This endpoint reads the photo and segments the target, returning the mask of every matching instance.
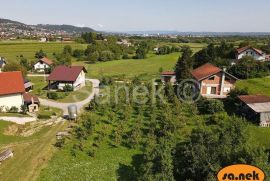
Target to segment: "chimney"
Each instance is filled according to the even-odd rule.
[[[34,98],[32,96],[31,99],[32,104],[34,104]]]

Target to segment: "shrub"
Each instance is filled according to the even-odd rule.
[[[213,114],[219,112],[223,112],[224,110],[224,105],[222,101],[213,99],[201,99],[197,104],[199,112],[201,113],[199,114]]]
[[[55,100],[59,99],[59,97],[57,93],[55,92],[48,92],[47,95],[48,98],[51,99]]]
[[[9,109],[9,111],[7,112],[13,113],[17,113],[19,110],[17,107],[13,106]]]
[[[38,119],[50,119],[51,118],[50,115],[46,114],[39,114],[38,117]]]
[[[55,147],[60,148],[62,148],[63,147],[65,143],[65,139],[63,138],[61,139],[57,139],[56,144],[55,142]]]
[[[66,84],[63,88],[64,92],[72,92],[73,91],[73,87],[72,86],[67,84],[67,86]]]

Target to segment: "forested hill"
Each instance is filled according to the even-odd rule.
[[[49,34],[54,34],[59,35],[63,33],[66,34],[80,34],[84,32],[91,32],[96,31],[91,28],[87,27],[78,27],[70,25],[51,25],[47,24],[29,25],[20,22],[7,19],[1,19],[0,17],[0,27],[2,34],[3,37],[7,37],[19,35],[25,35],[25,36]]]
[[[54,31],[64,31],[68,33],[79,33],[87,32],[91,32],[95,31],[91,28],[87,27],[78,27],[70,25],[57,25],[43,24],[39,24],[35,26],[38,28],[47,29],[47,30]]]

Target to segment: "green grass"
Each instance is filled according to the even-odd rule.
[[[53,126],[43,128],[43,130],[32,136],[24,138],[18,137],[17,136],[17,140],[8,138],[10,139],[5,138],[5,144],[0,149],[7,148],[12,148],[14,152],[14,157],[2,163],[0,169],[0,176],[1,180],[10,181],[18,180],[23,181],[35,181],[37,178],[42,168],[45,166],[56,150],[53,145],[55,142],[55,136],[58,131],[62,131],[66,127],[66,123],[60,123]]]
[[[40,106],[39,108],[38,115],[43,115],[41,116],[49,117],[54,115],[55,116],[61,116],[62,114],[62,110],[56,108],[43,106]]]
[[[48,58],[53,58],[53,53],[58,53],[62,51],[64,46],[66,45],[70,45],[73,49],[84,49],[88,46],[85,44],[74,43],[70,43],[52,42],[42,43],[35,41],[14,41],[16,42],[10,41],[11,42],[6,41],[4,42],[0,42],[0,56],[4,57],[9,61],[14,61],[18,60],[19,56],[22,55],[26,58],[30,60],[35,60],[35,56],[34,58],[35,53],[41,49],[43,49],[47,54]]]
[[[238,81],[237,80],[236,87],[242,89],[247,89],[249,94],[260,94],[270,96],[270,78],[257,78],[255,79],[242,80]]]
[[[161,67],[165,70],[173,70],[176,63],[180,54],[181,53],[173,53],[173,54],[158,56],[154,55],[150,55],[150,57],[146,59],[138,60],[131,59],[127,60],[117,60],[106,62],[101,62],[94,64],[86,64],[86,69],[87,67],[88,72],[87,76],[93,78],[99,78],[102,76],[121,76],[125,75],[128,78],[130,78],[141,75],[146,78],[157,78],[159,69]],[[78,62],[74,63],[77,64],[81,64]]]
[[[270,128],[264,128],[252,125],[251,125],[248,127],[248,131],[250,135],[250,141],[255,144],[258,144],[259,147],[263,147],[267,149],[270,149],[270,141],[269,137],[270,133]]]
[[[129,168],[131,164],[132,158],[138,151],[129,149],[123,147],[115,148],[109,147],[104,145],[99,148],[94,158],[89,156],[84,153],[77,153],[75,157],[71,156],[69,148],[57,152],[49,163],[49,167],[45,168],[41,173],[38,180],[43,181],[51,181],[64,180],[68,181],[77,180],[101,180],[105,181],[118,180],[119,177],[123,179],[120,180],[128,180],[132,178],[132,173]]]
[[[85,99],[91,94],[92,90],[92,84],[88,82],[86,82],[86,86],[76,91],[65,93],[67,92],[57,92],[58,95],[63,98],[57,100],[57,102],[69,103],[81,101]],[[28,81],[29,80],[34,84],[34,88],[32,92],[31,93],[36,95],[42,98],[47,98],[47,92],[49,92],[45,89],[44,89],[47,85],[48,83],[45,81],[44,77],[28,77]]]

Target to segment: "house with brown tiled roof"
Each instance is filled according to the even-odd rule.
[[[53,64],[53,61],[47,58],[48,57],[43,57],[42,59],[41,57],[33,67],[35,71],[40,72],[45,72],[46,69],[50,69]]]
[[[239,98],[241,102],[240,106],[242,115],[246,117],[248,119],[259,124],[263,127],[269,127],[270,125],[270,97],[262,95],[244,95],[237,98]]]
[[[248,46],[244,47],[243,47],[236,50],[236,59],[238,60],[244,57],[244,56],[248,56],[252,57],[256,60],[261,61],[266,61],[267,59],[267,55],[261,50]]]
[[[49,89],[53,89],[64,90],[64,87],[68,85],[72,87],[74,89],[72,90],[77,90],[85,86],[85,73],[87,73],[87,71],[84,66],[70,66],[60,65],[62,66],[57,66],[49,76],[47,79],[47,80],[49,83],[48,87]]]
[[[235,87],[235,83],[238,79],[232,75],[227,72],[225,68],[221,69],[209,63],[207,63],[193,70],[191,73],[194,79],[199,83],[201,95],[208,98],[223,98],[227,97],[228,93]]]

